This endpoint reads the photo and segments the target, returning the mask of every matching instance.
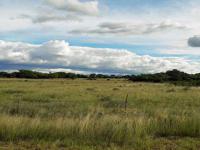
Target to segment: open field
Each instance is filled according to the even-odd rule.
[[[0,79],[0,149],[40,149],[93,150],[142,150],[154,149],[171,150],[175,149],[184,150],[192,149],[190,150],[200,149],[200,88],[196,87],[186,87],[167,84],[137,83],[132,82],[121,79],[103,80],[88,80],[84,79],[70,80],[59,79],[53,80],[37,80],[15,79]],[[128,93],[128,99],[127,108],[125,111],[125,98]]]

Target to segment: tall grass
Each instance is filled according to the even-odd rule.
[[[5,143],[10,142],[33,142],[38,143],[42,142],[47,143],[59,143],[61,147],[70,147],[79,149],[84,146],[89,149],[95,149],[100,146],[99,150],[103,148],[118,149],[157,149],[163,147],[163,143],[159,140],[164,138],[164,142],[169,141],[166,145],[170,145],[171,141],[175,142],[174,139],[180,139],[181,143],[176,145],[182,145],[186,143],[184,139],[189,139],[196,142],[187,144],[187,149],[197,149],[198,143],[196,139],[200,139],[200,88],[191,88],[186,90],[185,87],[178,87],[173,85],[165,84],[134,83],[121,80],[110,80],[112,81],[100,80],[91,81],[83,80],[41,80],[39,83],[38,80],[26,80],[26,82],[22,80],[0,80],[0,141]],[[127,93],[129,94],[126,111],[124,107],[125,105],[124,100]]]
[[[138,146],[136,145],[143,141],[145,143],[145,139],[149,137],[190,137],[200,137],[200,123],[199,118],[188,118],[184,117],[178,118],[173,118],[169,117],[165,118],[153,118],[149,119],[140,117],[138,118],[124,118],[114,115],[107,115],[99,117],[98,115],[90,114],[82,118],[61,118],[49,119],[33,118],[17,116],[0,115],[0,141],[25,141],[29,140],[34,141],[55,141],[59,140],[65,144],[69,141],[72,141],[77,144],[102,145],[110,145],[115,144],[119,146]]]

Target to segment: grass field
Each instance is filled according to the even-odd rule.
[[[190,87],[176,86],[168,84],[136,83],[121,79],[119,80],[88,80],[84,79],[70,80],[37,80],[15,79],[0,79],[0,149],[50,149],[54,150],[58,149],[75,150],[152,150],[171,150],[175,149],[182,150],[191,150],[200,149],[200,88],[196,87]],[[126,111],[125,108],[125,100],[128,93],[128,101]]]

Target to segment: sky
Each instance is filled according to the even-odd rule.
[[[155,73],[175,69],[189,73],[200,73],[200,0],[117,0],[0,0],[0,71],[9,71],[22,69],[26,69],[40,71],[58,71],[82,73],[128,74]]]

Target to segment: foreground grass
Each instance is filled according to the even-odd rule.
[[[165,84],[134,83],[123,80],[110,80],[112,81],[102,80],[91,81],[85,80],[25,80],[11,79],[13,80],[0,79],[0,140],[3,144],[5,149],[11,149],[13,145],[16,147],[24,147],[24,149],[31,149],[27,147],[36,147],[39,149],[57,149],[61,148],[66,149],[143,149],[200,149],[200,88],[177,87],[173,85]],[[129,94],[127,111],[124,108],[124,102],[126,94]]]

